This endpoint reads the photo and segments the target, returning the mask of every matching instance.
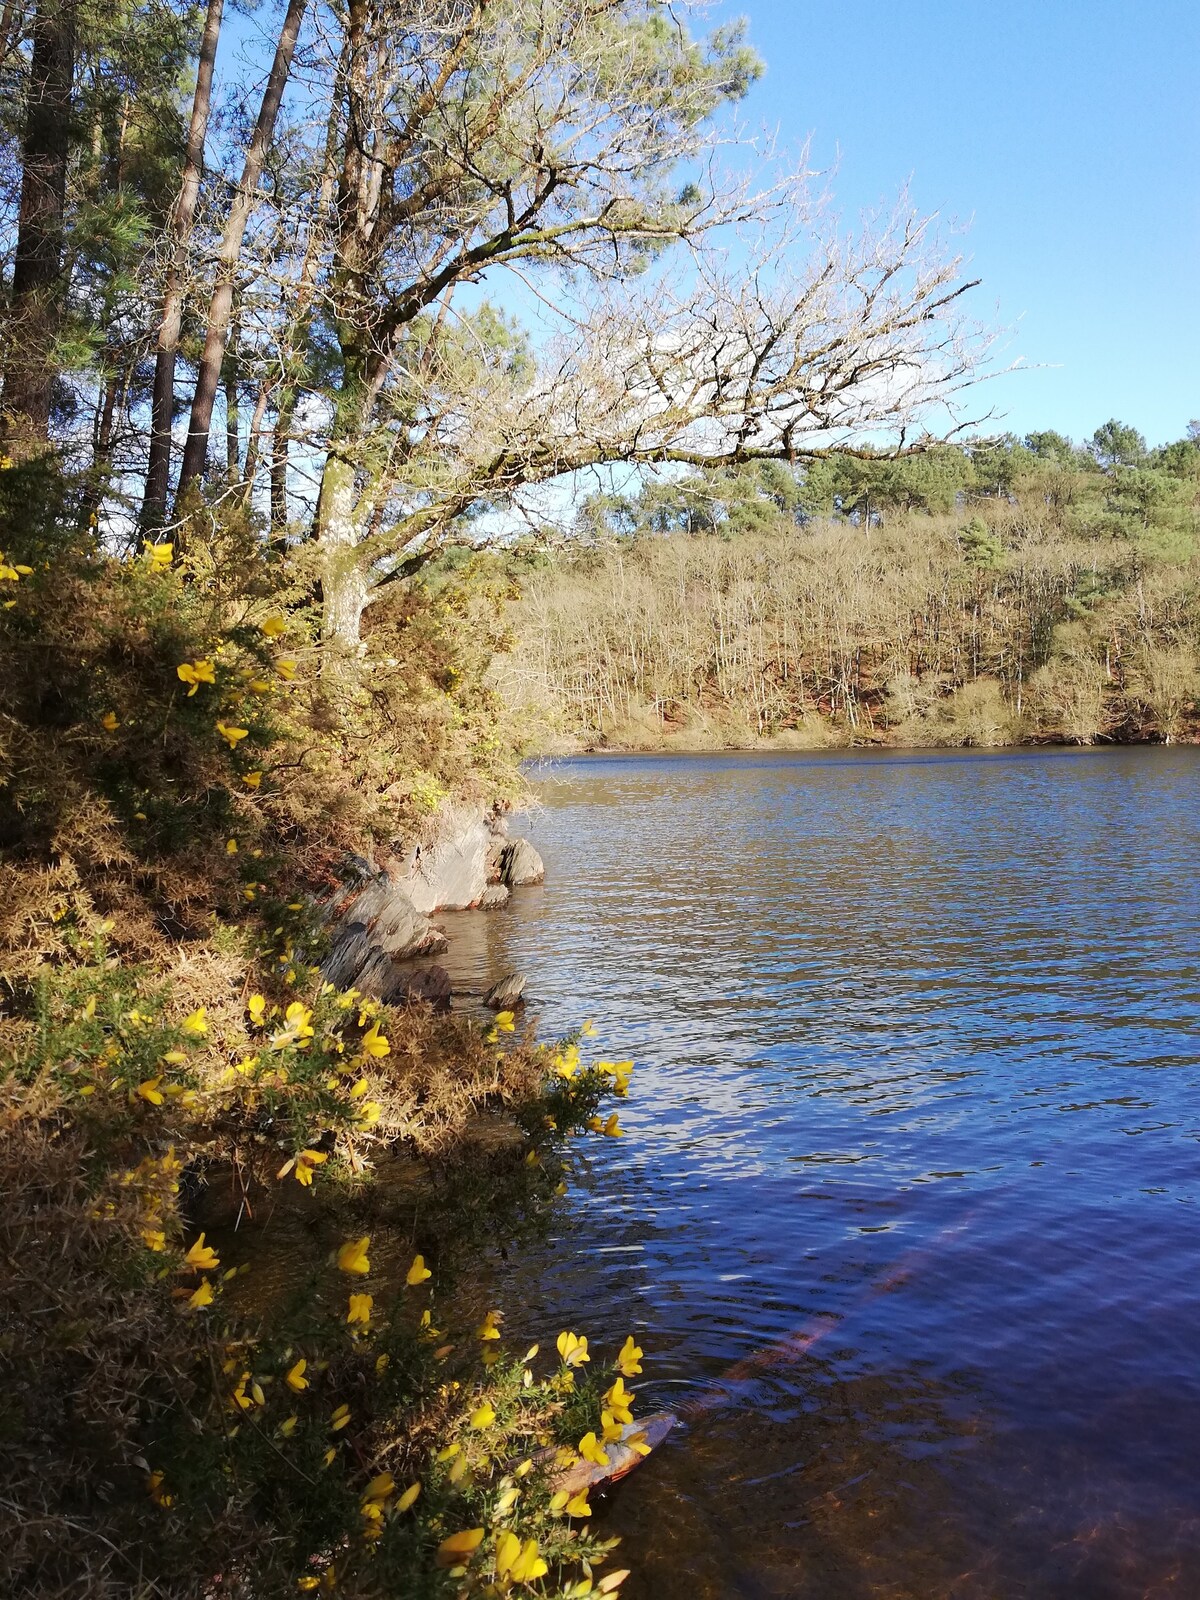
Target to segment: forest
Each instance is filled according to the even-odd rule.
[[[1200,423],[1175,443],[1149,451],[1137,430],[1113,421],[1080,447],[1053,431],[939,447],[901,461],[830,457],[798,473],[776,462],[649,482],[639,494],[594,493],[579,507],[575,537],[557,544],[523,579],[514,615],[515,648],[497,663],[496,679],[550,749],[602,744],[635,748],[853,744],[982,745],[1189,739],[1200,729]]]

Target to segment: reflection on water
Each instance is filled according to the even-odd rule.
[[[547,1032],[599,1018],[606,1052],[637,1057],[623,1142],[589,1142],[574,1202],[546,1247],[502,1272],[501,1296],[517,1338],[575,1325],[611,1347],[632,1330],[646,1349],[645,1404],[682,1407],[691,1420],[611,1501],[606,1525],[626,1538],[631,1597],[1083,1597],[1200,1595],[1200,1284],[1196,1256],[1200,1146],[1200,750],[582,759],[541,775],[544,809],[527,828],[548,862],[546,888],[521,892],[507,912],[454,918],[453,977],[467,988],[519,967]]]

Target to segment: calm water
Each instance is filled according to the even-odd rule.
[[[599,1019],[601,1054],[637,1058],[622,1141],[587,1141],[573,1202],[545,1253],[506,1272],[499,1291],[516,1339],[573,1326],[611,1347],[632,1330],[645,1348],[644,1405],[694,1405],[692,1419],[611,1499],[604,1525],[625,1538],[630,1597],[1111,1597],[1200,1596],[1200,749],[1140,751],[590,759],[560,765],[539,778],[545,809],[526,826],[548,863],[546,888],[522,892],[508,912],[457,918],[456,978],[473,982],[508,966],[523,969],[545,1032]]]

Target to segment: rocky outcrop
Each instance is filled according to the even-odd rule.
[[[527,839],[518,838],[504,845],[500,853],[499,866],[499,881],[509,887],[522,887],[543,883],[545,875],[544,864],[541,857]]]
[[[508,973],[495,983],[483,996],[484,1004],[497,1011],[512,1009],[523,1002],[523,995],[526,979],[522,973]]]
[[[325,978],[339,988],[352,987],[389,1004],[415,998],[448,1005],[449,981],[441,968],[428,968],[425,974],[402,970],[397,963],[446,950],[447,935],[430,920],[431,913],[472,909],[496,909],[508,902],[511,887],[543,882],[545,869],[538,853],[523,839],[509,841],[504,816],[480,806],[461,805],[443,808],[426,838],[379,864],[355,856],[347,863],[353,886],[328,908],[333,928],[332,946],[323,968]]]

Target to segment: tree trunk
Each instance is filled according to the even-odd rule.
[[[157,337],[152,402],[151,437],[141,521],[147,531],[161,525],[166,515],[169,486],[176,361],[181,330],[184,298],[184,268],[187,246],[193,226],[201,182],[214,67],[222,20],[223,0],[209,0],[202,35],[180,193],[172,222],[172,253],[165,286],[163,314]]]
[[[240,414],[238,384],[238,336],[236,322],[229,341],[229,348],[225,365],[224,388],[226,419],[226,464],[228,481],[232,486],[239,481],[240,449]]]
[[[73,0],[40,0],[32,27],[33,44],[22,147],[22,180],[9,316],[3,399],[11,438],[34,443],[48,439],[54,367],[53,347],[62,314],[64,219],[75,57],[75,13]]]
[[[246,154],[242,176],[229,211],[218,252],[217,277],[210,302],[205,343],[199,367],[175,505],[204,471],[215,398],[218,390],[232,314],[236,270],[245,233],[273,135],[277,115],[289,74],[292,56],[308,0],[290,0],[261,104],[255,130]]]
[[[322,550],[321,578],[323,595],[322,630],[325,638],[340,645],[349,653],[359,654],[361,619],[368,599],[368,582],[358,554],[358,528],[356,518],[356,491],[354,466],[344,457],[331,451],[323,471],[316,518]]]

